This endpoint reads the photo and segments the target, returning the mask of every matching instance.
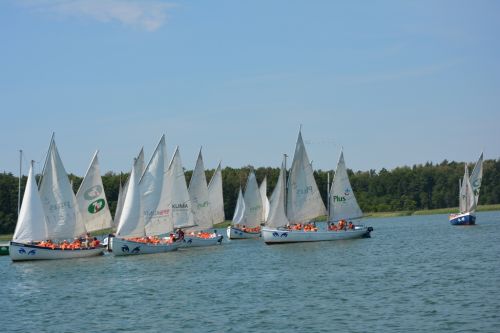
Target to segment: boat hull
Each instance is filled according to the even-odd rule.
[[[352,230],[328,231],[314,231],[292,230],[284,230],[264,227],[262,230],[262,236],[265,243],[269,245],[274,244],[305,242],[330,241],[360,238],[366,238],[370,237],[370,234],[373,229],[372,227],[358,227]]]
[[[117,237],[113,237],[111,243],[111,247],[113,255],[118,256],[138,255],[143,254],[151,254],[168,252],[175,251],[179,248],[181,242],[156,244],[137,242]]]
[[[261,236],[261,232],[247,232],[240,229],[232,226],[228,226],[227,229],[227,235],[229,239],[247,239],[258,238]]]
[[[180,246],[182,248],[198,247],[202,247],[218,245],[222,244],[223,236],[218,234],[214,237],[210,238],[202,238],[194,236],[185,236],[183,241]]]
[[[42,260],[66,259],[81,258],[103,255],[103,248],[85,248],[70,250],[63,250],[59,248],[54,249],[32,245],[14,242],[10,242],[9,250],[9,254],[12,260],[15,261]]]
[[[468,212],[467,213],[459,214],[453,214],[449,216],[449,220],[452,225],[474,225],[476,220],[476,217],[474,213]]]

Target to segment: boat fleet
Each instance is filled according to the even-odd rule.
[[[107,250],[115,256],[123,256],[169,252],[184,248],[221,245],[224,237],[214,229],[214,224],[225,222],[221,162],[207,185],[201,149],[189,184],[186,183],[179,146],[175,151],[171,159],[167,160],[165,136],[161,137],[149,161],[145,164],[143,148],[134,159],[127,182],[120,186],[114,220],[111,216],[101,177],[97,151],[93,157],[78,191],[74,193],[52,135],[39,185],[36,181],[32,162],[29,171],[21,208],[13,237],[9,245],[9,255],[13,261],[80,258],[101,255]],[[265,244],[329,241],[370,237],[373,228],[360,223],[363,213],[358,204],[350,183],[342,149],[332,182],[328,180],[327,205],[322,201],[300,129],[290,170],[286,166],[286,154],[282,162],[277,182],[269,200],[267,196],[267,177],[258,185],[254,170],[250,170],[244,191],[240,187],[234,215],[225,235],[229,240],[246,239],[262,239]],[[482,173],[482,154],[470,176],[466,165],[464,177],[460,182],[460,213],[450,215],[450,224],[474,224]],[[105,229],[115,231],[101,243],[89,233]]]

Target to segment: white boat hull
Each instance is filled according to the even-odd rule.
[[[173,243],[162,243],[156,244],[137,242],[117,237],[113,237],[111,243],[112,253],[116,256],[138,255],[141,254],[151,254],[169,252],[177,250],[181,244],[180,241]]]
[[[245,239],[258,238],[261,236],[261,232],[246,232],[240,229],[236,228],[232,226],[228,226],[227,229],[227,235],[229,239]]]
[[[184,239],[180,246],[181,248],[200,247],[212,246],[215,245],[222,244],[223,236],[223,235],[218,234],[214,237],[210,238],[202,238],[194,236],[184,236]]]
[[[59,248],[54,249],[32,245],[14,242],[10,242],[9,253],[10,256],[13,261],[42,260],[65,259],[79,258],[97,256],[103,254],[103,248],[84,248],[72,250],[63,250]]]
[[[358,227],[352,230],[328,231],[314,231],[292,230],[269,228],[264,227],[262,230],[262,236],[266,244],[277,244],[286,243],[305,242],[328,241],[341,240],[370,237],[370,232],[374,229],[370,227]]]

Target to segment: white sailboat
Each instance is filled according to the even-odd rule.
[[[76,198],[79,210],[81,214],[87,231],[89,232],[111,228],[112,224],[112,220],[102,181],[97,154],[99,153],[96,151],[82,182],[76,194]]]
[[[37,187],[32,164],[30,169],[23,202],[13,238],[10,244],[10,256],[13,261],[50,259],[64,259],[96,256],[102,254],[102,249],[98,247],[74,247],[70,250],[66,248],[66,243],[86,233],[86,229],[78,208],[72,188],[56,147],[54,136],[52,136],[39,191]],[[60,246],[59,241],[64,245]]]
[[[266,225],[262,230],[262,237],[267,244],[320,241],[326,241],[365,237],[369,237],[372,227],[356,226],[351,229],[331,230],[327,228],[321,230],[313,224],[309,224],[311,220],[327,214],[326,210],[315,181],[312,168],[307,155],[300,131],[299,132],[293,161],[288,182],[288,188],[285,187],[285,163],[283,163],[277,185],[273,192],[271,199],[269,217]],[[341,154],[332,186],[332,196],[346,196],[348,187],[350,190],[348,204],[340,206],[336,203],[344,200],[335,200],[335,205],[331,206],[330,213],[328,217],[328,221],[335,221],[340,214],[346,218],[353,218],[358,217],[360,211],[349,184],[342,152]],[[339,193],[337,189],[343,189],[345,193]],[[354,213],[350,210],[357,207]],[[338,214],[333,211],[339,210]]]
[[[227,235],[229,239],[237,239],[256,238],[260,237],[260,225],[263,221],[263,213],[262,200],[254,171],[251,170],[248,177],[244,195],[242,196],[244,204],[237,205],[232,223],[227,229]]]
[[[207,246],[221,244],[223,236],[209,230],[213,228],[213,216],[209,198],[209,194],[201,150],[201,148],[196,163],[189,185],[188,191],[191,202],[191,207],[195,226],[187,229],[184,236],[183,247],[194,247]]]
[[[162,136],[141,178],[139,178],[140,167],[135,160],[131,173],[122,213],[118,225],[116,237],[112,239],[112,248],[113,254],[119,256],[137,254],[148,254],[175,251],[180,246],[180,242],[173,242],[166,236],[173,231],[172,207],[169,200],[170,194],[165,170],[166,162],[166,148],[164,135]]]
[[[269,213],[270,205],[269,198],[268,200],[267,193],[267,176],[265,176],[259,187],[259,189],[262,201],[263,213],[263,222],[267,221]]]
[[[469,176],[467,164],[465,164],[465,169],[463,179],[459,184],[459,214],[450,214],[449,220],[452,225],[474,225],[476,220],[475,211],[477,207],[478,203],[483,171],[483,154],[482,152],[479,158],[475,165],[471,175]]]
[[[223,196],[222,175],[221,164],[220,161],[210,181],[208,186],[209,204],[211,208],[212,218],[214,224],[220,223],[225,221],[225,217]]]

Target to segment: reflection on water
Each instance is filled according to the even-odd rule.
[[[8,257],[0,257],[0,271],[3,281],[0,297],[5,305],[1,312],[2,331],[11,332],[37,331],[42,332],[105,331],[142,332],[288,332],[292,331],[331,332],[379,331],[384,332],[453,332],[457,331],[500,332],[500,230],[500,212],[478,213],[478,225],[473,227],[458,227],[449,225],[446,215],[422,216],[365,220],[364,223],[375,227],[370,239],[268,246],[259,240],[225,241],[224,245],[207,248],[184,249],[173,253],[116,258],[109,256],[71,260],[12,263]]]

